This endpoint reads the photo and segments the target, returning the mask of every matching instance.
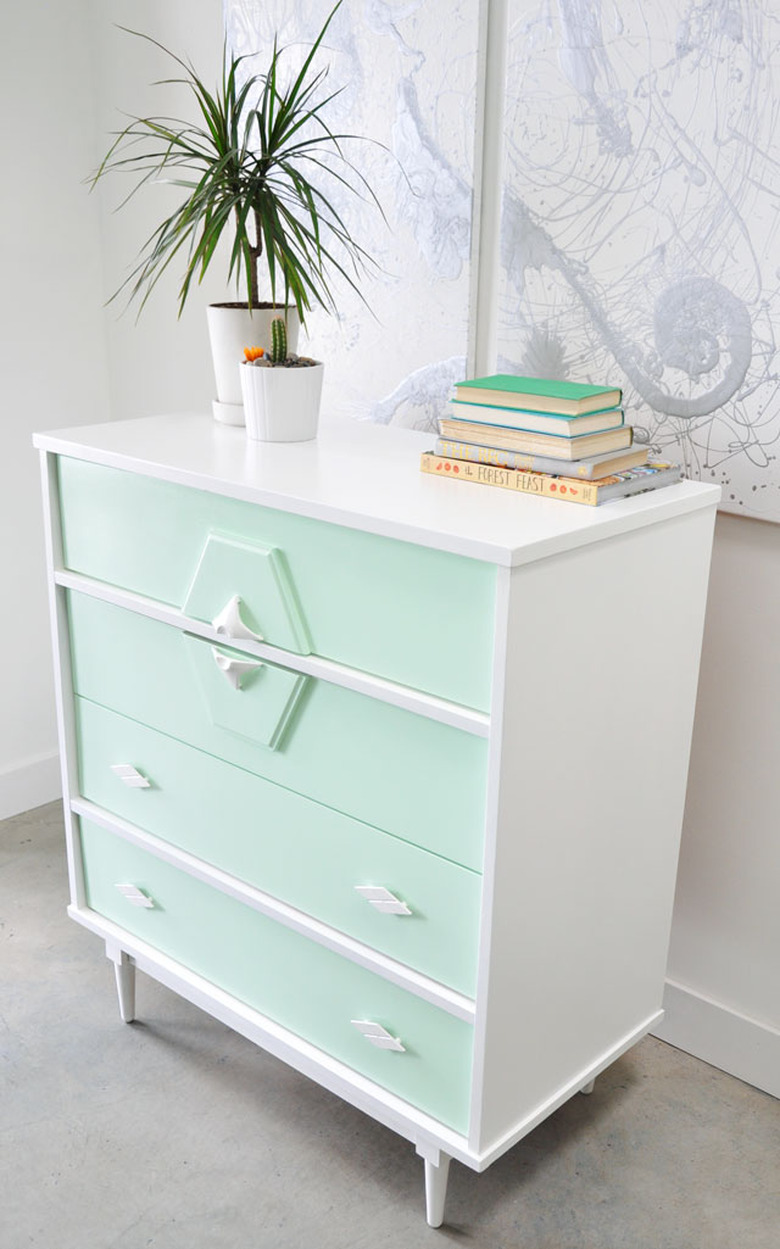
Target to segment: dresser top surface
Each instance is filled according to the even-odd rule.
[[[419,455],[434,445],[431,434],[355,421],[322,423],[317,440],[303,443],[259,443],[248,440],[244,429],[219,425],[208,415],[177,414],[37,433],[34,444],[42,449],[223,494],[267,506],[504,565],[516,565],[718,504],[719,487],[687,481],[628,499],[590,507],[435,478],[419,470]]]

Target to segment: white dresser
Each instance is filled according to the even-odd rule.
[[[481,1171],[659,1022],[718,488],[689,483],[593,509],[426,477],[417,470],[426,435],[356,423],[323,428],[316,443],[259,445],[203,416],[171,416],[39,434],[47,523],[72,916],[101,937],[115,966],[122,1018],[133,1020],[136,966],[412,1141],[425,1164],[428,1223],[441,1224],[450,1158]]]

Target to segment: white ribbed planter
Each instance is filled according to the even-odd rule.
[[[243,361],[238,367],[248,437],[253,440],[274,442],[291,441],[306,441],[316,438],[318,425],[324,367],[320,362],[308,367],[287,368],[281,367],[258,367]]]
[[[244,359],[244,348],[254,346],[270,349],[270,324],[274,318],[284,314],[287,322],[288,348],[291,353],[297,351],[300,322],[296,308],[281,309],[267,304],[253,309],[251,316],[245,304],[210,304],[207,309],[208,326],[218,398],[212,404],[214,417],[219,422],[232,425],[244,425],[243,402],[237,364]]]

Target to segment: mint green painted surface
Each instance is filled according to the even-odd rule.
[[[81,828],[88,906],[232,995],[455,1130],[467,1131],[472,1033],[471,1026],[163,862],[83,819]],[[352,1018],[378,1022],[406,1045],[406,1052],[381,1051],[365,1040],[351,1023]],[[114,887],[130,882],[156,901],[153,910],[132,906]]]
[[[264,662],[230,647],[212,644],[192,635],[182,633],[181,640],[190,661],[193,681],[203,693],[205,711],[214,725],[226,734],[244,738],[255,745],[277,749],[311,678],[285,668]],[[241,672],[237,689],[218,664],[220,660],[253,665],[249,670]]]
[[[243,623],[256,634],[282,648],[299,653],[310,654],[311,646],[307,629],[282,555],[278,550],[256,543],[243,542],[218,534],[209,534],[183,609],[187,616],[210,623],[233,597],[237,587],[241,587],[242,600],[240,614]]]
[[[88,701],[75,698],[80,751],[80,788],[83,796],[111,812],[379,950],[438,981],[473,997],[475,990],[481,876],[246,772]],[[356,885],[384,886],[410,906],[412,916],[380,914],[354,890]],[[131,763],[151,782],[149,788],[128,788],[110,769],[116,763]]]
[[[286,563],[309,632],[314,653],[481,710],[489,710],[496,570],[491,564],[267,508],[119,470],[62,457],[59,462],[65,563],[69,569],[179,607],[185,605],[210,533],[217,533],[277,548]],[[241,582],[230,592],[256,602],[253,585]],[[266,641],[285,646],[268,632]]]
[[[241,734],[255,699],[262,713],[262,680],[236,692],[223,685],[235,704],[238,733],[226,728],[225,707],[220,707],[218,724],[208,701],[209,683],[217,676],[210,643],[154,620],[79,593],[69,593],[74,690],[82,696],[302,794],[477,871],[481,871],[487,758],[487,740],[321,680],[309,679],[278,748],[272,751]]]

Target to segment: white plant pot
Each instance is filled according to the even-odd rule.
[[[244,348],[254,346],[271,349],[271,321],[282,314],[286,316],[289,352],[297,352],[300,322],[296,308],[282,309],[268,305],[253,309],[251,315],[245,305],[215,304],[207,307],[208,326],[218,398],[212,404],[214,418],[223,424],[244,425],[243,403],[237,363],[244,359]]]
[[[305,367],[288,368],[280,367],[259,367],[245,362],[238,365],[248,437],[253,440],[273,442],[310,440],[316,438],[319,415],[324,368],[321,362]]]

